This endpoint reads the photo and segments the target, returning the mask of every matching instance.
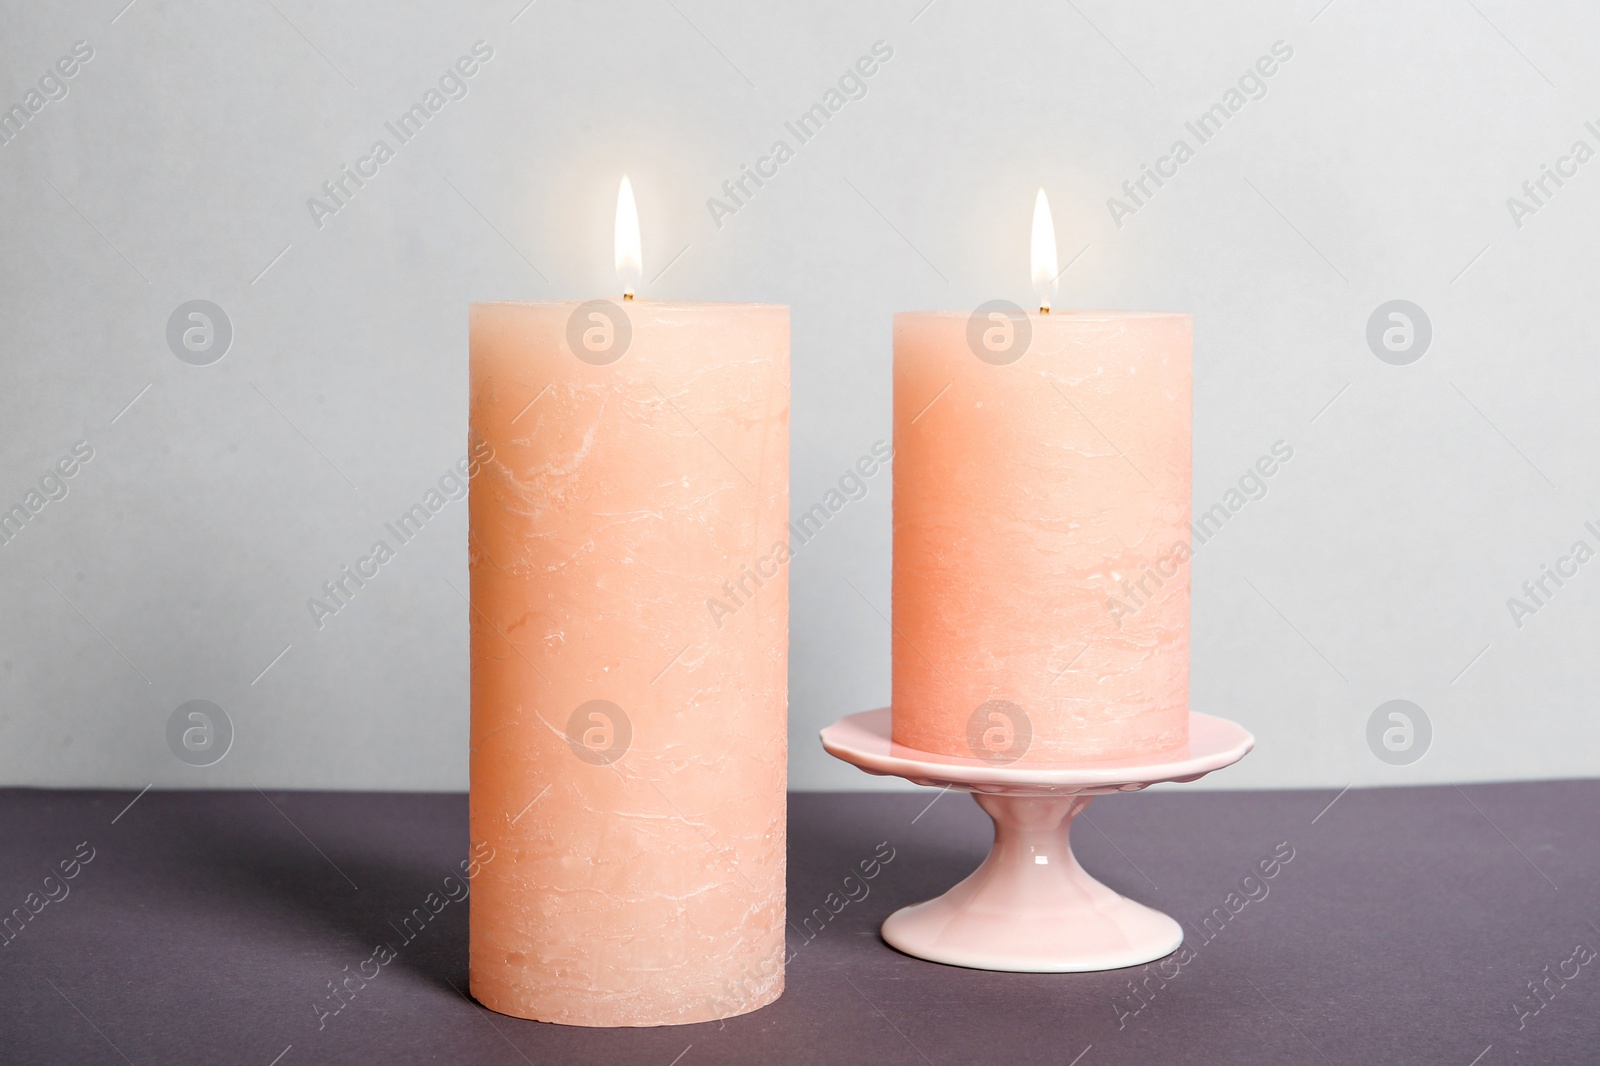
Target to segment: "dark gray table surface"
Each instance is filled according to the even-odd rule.
[[[453,794],[190,792],[131,792],[0,790],[0,914],[55,895],[0,947],[0,1059],[7,1063],[638,1063],[684,1066],[718,1063],[1337,1063],[1600,1063],[1600,840],[1600,781],[1372,790],[1326,791],[1226,793],[1177,790],[1098,799],[1073,830],[1082,863],[1113,888],[1172,913],[1189,931],[1187,964],[1077,975],[998,974],[947,967],[902,956],[879,940],[877,926],[893,909],[937,894],[967,874],[987,851],[990,823],[962,793],[791,795],[789,899],[793,956],[785,995],[772,1007],[719,1024],[624,1030],[576,1029],[492,1015],[467,999],[467,904],[450,904],[336,1015],[318,1021],[331,982],[396,937],[391,926],[436,890],[467,853],[466,797]],[[800,926],[885,841],[895,856],[837,915]],[[83,843],[94,852],[69,881],[44,879]],[[1246,881],[1263,858],[1293,853],[1270,880]]]

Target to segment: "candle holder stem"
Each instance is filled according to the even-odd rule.
[[[1123,897],[1088,874],[1078,862],[1070,846],[1071,822],[1088,806],[1093,796],[1025,796],[973,793],[973,798],[994,822],[995,838],[990,853],[974,872],[939,898],[896,911],[882,926],[884,941],[905,953],[938,962],[975,968],[1028,972],[1081,972],[1132,966],[1168,955],[1182,943],[1182,929],[1171,917]]]

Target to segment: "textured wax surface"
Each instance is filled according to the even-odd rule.
[[[605,366],[579,360],[567,346],[567,325],[578,304],[476,304],[471,319],[471,427],[473,452],[487,457],[471,488],[469,554],[472,590],[471,816],[473,841],[495,849],[475,884],[471,931],[471,990],[480,1002],[506,1014],[581,1025],[645,1025],[706,1020],[745,1012],[775,999],[782,989],[785,833],[787,585],[782,568],[734,605],[721,586],[787,536],[788,310],[766,305],[678,305],[625,303],[632,334],[624,355]],[[708,598],[737,609],[713,613]]]
[[[896,315],[894,333],[893,729],[895,742],[939,754],[1046,761],[1131,756],[1160,751],[1184,742],[1187,726],[1191,421],[1191,319],[1186,315],[1085,312],[1028,316],[1033,336],[1025,355],[1006,366],[983,361],[968,344],[968,315],[925,313]]]

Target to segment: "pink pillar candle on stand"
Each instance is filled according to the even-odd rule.
[[[470,991],[486,1007],[517,1016],[590,1027],[704,1022],[747,1012],[775,1000],[784,986],[787,584],[781,573],[766,581],[728,618],[706,607],[743,564],[787,540],[788,308],[778,306],[626,301],[474,304],[471,311],[471,431],[474,453],[486,456],[470,497],[472,651],[471,836],[494,850],[474,881],[470,920]]]
[[[900,313],[894,327],[893,740],[927,752],[992,760],[1053,762],[1139,756],[1176,749],[1187,739],[1191,448],[1191,318],[1184,314],[1081,311],[1034,314],[997,302],[972,313]],[[1036,274],[1036,286],[1053,280],[1053,263]]]

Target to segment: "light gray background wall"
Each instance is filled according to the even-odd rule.
[[[1279,439],[1295,456],[1198,554],[1193,569],[1193,707],[1238,718],[1259,736],[1258,751],[1211,786],[1321,786],[1592,774],[1600,770],[1593,700],[1600,687],[1600,561],[1589,562],[1518,629],[1506,601],[1600,523],[1594,292],[1600,161],[1587,162],[1518,226],[1506,201],[1580,140],[1600,149],[1600,9],[1571,0],[1529,5],[1490,0],[977,4],[955,0],[765,6],[693,0],[631,4],[135,0],[0,4],[0,105],[14,104],[81,39],[95,55],[0,153],[1,504],[10,507],[82,439],[95,455],[0,554],[0,782],[30,784],[458,789],[466,786],[467,648],[464,505],[452,504],[320,632],[305,602],[464,454],[468,301],[611,295],[611,214],[619,174],[633,176],[643,218],[648,296],[788,302],[793,308],[793,506],[805,508],[890,429],[890,314],[1029,296],[1026,238],[1034,188],[1049,190],[1065,263],[1061,304],[1190,310],[1196,315],[1195,508],[1210,507]],[[888,701],[889,492],[884,474],[792,566],[791,777],[796,788],[884,787],[821,753],[815,730],[840,715]],[[720,229],[704,203],[881,39],[895,54],[831,123]],[[237,730],[229,755],[208,769],[184,765],[168,750],[167,718],[191,698],[219,704]],[[191,298],[219,304],[235,331],[225,358],[204,367],[179,361],[165,339],[169,315]],[[1432,722],[1426,757],[1402,766],[1380,761],[1366,739],[1373,710],[1393,698],[1413,701]],[[1368,316],[1394,298],[1421,306],[1433,335],[1420,361],[1390,366],[1368,348]],[[409,145],[384,130],[481,39],[494,55]],[[1294,53],[1214,139],[1201,146],[1182,126],[1217,101],[1279,40]],[[1150,201],[1116,227],[1105,201],[1182,136],[1198,150]],[[305,201],[383,137],[397,155],[320,229]]]

